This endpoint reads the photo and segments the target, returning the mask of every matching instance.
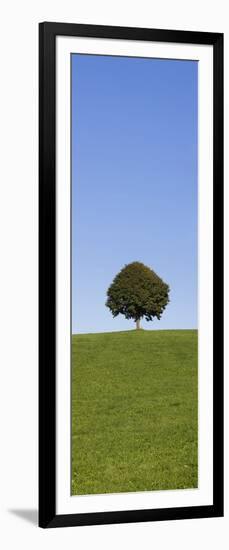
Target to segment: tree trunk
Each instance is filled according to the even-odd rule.
[[[137,319],[136,322],[136,329],[139,330],[140,328],[140,319]]]

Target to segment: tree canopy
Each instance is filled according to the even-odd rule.
[[[140,328],[140,321],[144,316],[147,321],[152,321],[155,316],[159,320],[169,301],[169,286],[151,269],[140,262],[136,261],[124,266],[114,279],[107,292],[107,298],[106,305],[115,317],[119,314],[123,314],[126,319],[133,319],[136,323],[136,328]]]

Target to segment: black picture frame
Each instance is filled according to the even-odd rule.
[[[223,516],[223,34],[215,33],[105,26],[44,22],[39,25],[39,526],[43,528],[98,524],[154,521]],[[59,36],[73,36],[189,44],[212,45],[213,49],[213,186],[214,207],[213,212],[213,278],[213,444],[213,504],[208,506],[200,506],[91,513],[56,515],[56,508],[56,284],[56,195],[55,152],[56,130],[56,76],[55,71],[56,62],[55,39]]]

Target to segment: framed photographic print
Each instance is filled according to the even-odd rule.
[[[40,27],[39,204],[39,309],[40,367],[39,384],[39,526],[53,527],[223,516],[223,34],[43,22]]]

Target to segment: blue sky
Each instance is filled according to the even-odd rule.
[[[134,323],[120,315],[114,319],[105,304],[107,289],[114,277],[124,265],[133,261],[141,261],[158,273],[171,287],[170,302],[160,321],[147,322],[143,320],[142,326],[147,329],[197,328],[197,107],[198,63],[193,61],[148,59],[74,54],[72,58],[72,333],[86,333],[134,329]]]

